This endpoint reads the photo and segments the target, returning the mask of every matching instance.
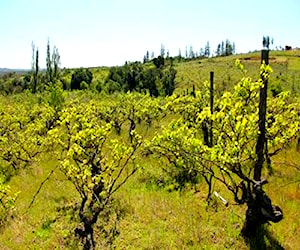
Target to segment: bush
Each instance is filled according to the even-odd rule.
[[[88,69],[83,69],[82,68],[75,70],[76,71],[72,74],[71,85],[71,90],[79,89],[83,89],[80,87],[86,87],[86,85],[85,84],[81,85],[82,82],[85,82],[88,86],[91,84],[93,77],[93,76],[92,72]]]

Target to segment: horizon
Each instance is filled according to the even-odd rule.
[[[279,1],[244,1],[242,5],[238,0],[226,2],[219,0],[204,1],[190,0],[183,2],[178,0],[150,1],[129,0],[125,1],[118,0],[104,1],[89,0],[61,1],[33,0],[29,1],[13,0],[0,3],[0,20],[3,25],[2,35],[0,39],[0,68],[30,70],[32,54],[31,43],[33,42],[39,50],[39,64],[41,69],[46,68],[46,51],[48,38],[50,42],[51,50],[56,46],[61,57],[61,68],[70,68],[112,66],[122,65],[127,61],[141,61],[148,50],[156,56],[160,55],[160,48],[162,43],[171,56],[177,56],[180,48],[182,55],[192,46],[195,52],[204,47],[209,40],[211,53],[215,53],[218,44],[227,39],[235,44],[237,53],[245,53],[262,49],[262,36],[269,36],[275,40],[270,49],[287,46],[300,47],[300,32],[298,26],[300,19],[298,12],[300,8],[300,2],[293,0],[287,0],[284,4]]]

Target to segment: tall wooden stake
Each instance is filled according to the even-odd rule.
[[[214,73],[212,70],[210,73],[210,107],[211,115],[213,114],[214,98],[214,86],[213,82],[214,78]],[[212,118],[210,122],[209,138],[210,144],[209,144],[211,148],[213,145],[213,134],[212,130],[213,124]]]
[[[259,121],[258,125],[259,133],[257,142],[256,147],[256,152],[257,158],[254,169],[254,180],[259,181],[261,180],[261,173],[264,161],[264,151],[266,143],[266,120],[267,100],[267,96],[268,80],[263,77],[265,76],[261,75],[261,78],[264,84],[263,88],[260,89],[259,108]],[[269,63],[269,51],[270,50],[266,49],[262,50],[261,56],[262,64],[264,61],[267,66]]]

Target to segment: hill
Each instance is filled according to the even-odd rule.
[[[209,81],[210,73],[212,70],[214,74],[215,90],[220,93],[231,87],[238,82],[243,75],[235,66],[236,59],[238,59],[244,64],[247,71],[247,75],[255,79],[259,78],[260,63],[261,59],[260,52],[251,52],[253,53],[235,55],[223,57],[201,58],[203,59],[183,60],[179,63],[176,58],[174,63],[177,73],[175,81],[176,83],[176,90],[174,91],[180,92],[188,90],[191,91],[194,85],[196,90],[200,90],[202,88],[204,81]],[[270,89],[277,90],[289,90],[295,93],[300,93],[300,50],[294,50],[290,51],[270,51],[269,63],[274,72],[271,76],[269,83]],[[110,69],[101,67],[99,68],[90,68],[94,76],[94,81],[104,81]]]
[[[209,80],[210,71],[214,71],[214,77],[217,90],[222,91],[238,82],[243,75],[235,66],[235,60],[239,58],[244,65],[248,75],[254,79],[259,79],[260,60],[261,62],[260,52],[252,52],[254,53],[227,56],[229,57],[220,57],[196,60],[176,64],[177,74],[176,82],[179,89],[191,89],[194,84],[196,89],[200,89],[203,82]],[[291,51],[270,51],[270,65],[274,72],[271,76],[270,83],[270,89],[275,88],[279,85],[284,90],[291,90],[299,93],[300,87],[300,50],[295,50]]]

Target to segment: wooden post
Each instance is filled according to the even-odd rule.
[[[214,78],[214,73],[212,70],[210,73],[210,107],[211,115],[213,115],[214,98],[214,86],[213,82]],[[209,140],[210,144],[209,144],[211,148],[213,145],[213,134],[212,130],[213,124],[212,118],[210,122]]]
[[[264,151],[266,143],[266,120],[267,100],[267,96],[268,80],[263,77],[265,76],[261,75],[261,78],[264,84],[264,86],[260,89],[259,106],[259,121],[258,125],[259,133],[256,146],[256,153],[257,157],[254,169],[254,180],[259,181],[260,181],[261,177],[261,173],[264,161]],[[269,51],[268,49],[264,49],[261,54],[261,58],[262,64],[264,61],[267,66],[269,63]]]

